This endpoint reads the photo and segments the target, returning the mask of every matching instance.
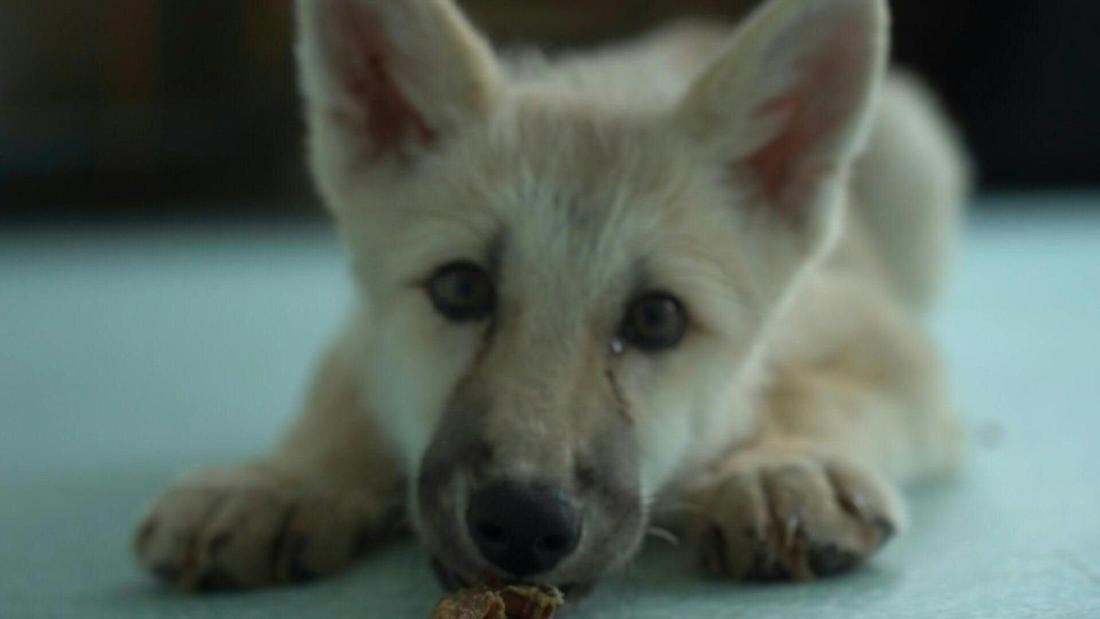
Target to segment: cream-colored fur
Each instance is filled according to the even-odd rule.
[[[691,535],[711,567],[735,577],[814,577],[851,567],[875,550],[906,520],[895,485],[952,470],[959,460],[960,440],[939,363],[919,323],[940,287],[968,179],[959,147],[930,98],[911,78],[885,75],[887,18],[882,0],[773,0],[734,35],[714,24],[684,23],[616,48],[553,59],[527,56],[498,60],[448,1],[301,0],[300,57],[313,173],[354,261],[362,299],[323,362],[304,413],[275,454],[240,468],[202,473],[181,481],[155,504],[136,538],[141,562],[168,580],[191,587],[258,586],[336,571],[404,520],[411,522],[431,552],[471,553],[469,540],[442,541],[425,521],[414,490],[422,460],[459,384],[491,392],[486,438],[515,475],[563,480],[597,434],[613,424],[603,375],[611,375],[630,413],[641,492],[651,520]],[[434,312],[419,283],[441,263],[480,256],[502,228],[508,231],[501,292],[515,318],[483,350],[483,328],[448,324]],[[630,269],[641,259],[655,285],[675,291],[687,307],[693,328],[678,350],[658,356],[608,352]],[[380,34],[392,81],[426,129],[411,124],[393,140],[362,108],[362,91],[341,82],[342,71],[369,76],[355,38]],[[629,559],[633,544],[614,556],[567,563],[539,580],[556,583],[595,578]],[[357,15],[369,15],[368,33],[345,31]]]

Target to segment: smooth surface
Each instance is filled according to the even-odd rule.
[[[351,573],[312,587],[190,598],[159,588],[136,569],[129,553],[130,528],[144,507],[171,478],[188,469],[247,457],[270,445],[295,408],[312,361],[351,296],[341,254],[324,227],[256,226],[172,226],[48,232],[0,231],[0,610],[0,617],[302,617],[425,618],[438,592],[424,558],[408,543],[386,548]],[[609,581],[569,618],[838,617],[991,617],[1100,618],[1100,207],[1100,197],[1070,199],[1032,198],[1035,208],[977,215],[968,230],[952,292],[935,322],[958,384],[956,398],[972,431],[973,452],[966,473],[955,482],[912,490],[912,528],[862,571],[843,578],[806,585],[742,586],[704,579],[689,558],[658,541],[633,568]]]

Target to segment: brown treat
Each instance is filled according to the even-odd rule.
[[[564,604],[564,597],[556,588],[513,585],[496,590],[482,588],[465,590],[454,593],[441,600],[434,610],[431,619],[552,619],[556,610]]]
[[[503,588],[499,594],[505,605],[507,619],[551,619],[558,608],[564,604],[564,597],[557,588],[516,585]]]
[[[443,598],[437,605],[433,611],[430,619],[507,619],[504,602],[498,593],[485,589],[475,589],[458,591]]]

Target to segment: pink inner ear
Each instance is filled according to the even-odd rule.
[[[803,59],[804,66],[798,67],[800,77],[789,91],[765,103],[758,112],[762,116],[777,116],[783,119],[777,135],[744,162],[759,181],[761,189],[767,198],[790,215],[795,214],[807,192],[813,191],[815,184],[836,162],[828,153],[820,150],[837,132],[842,131],[855,102],[854,80],[862,79],[852,73],[861,69],[858,53],[871,53],[849,42],[858,39],[857,23],[823,40],[815,54]]]
[[[410,140],[426,147],[435,141],[435,133],[418,111],[401,92],[393,80],[390,71],[392,52],[384,31],[377,19],[363,10],[355,10],[345,3],[343,12],[344,26],[352,29],[353,47],[361,57],[354,59],[344,59],[341,64],[345,85],[351,96],[364,107],[366,122],[365,131],[372,155],[380,156],[397,152]],[[345,115],[340,115],[342,120],[348,120]]]

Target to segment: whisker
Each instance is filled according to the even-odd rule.
[[[652,526],[646,530],[646,535],[666,542],[675,547],[680,547],[680,540],[678,536],[669,530],[660,527]]]

